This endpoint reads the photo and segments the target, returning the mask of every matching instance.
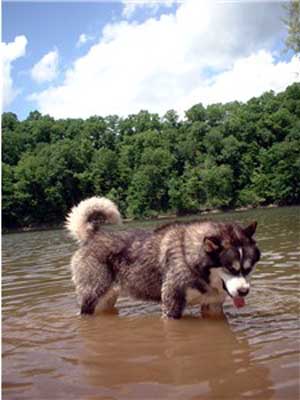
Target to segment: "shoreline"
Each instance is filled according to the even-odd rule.
[[[124,223],[137,222],[153,221],[170,220],[178,218],[197,216],[213,214],[233,212],[241,212],[250,210],[255,209],[263,209],[285,207],[290,207],[288,206],[281,206],[274,204],[263,206],[248,206],[233,208],[224,209],[216,208],[208,209],[210,208],[200,210],[195,213],[187,213],[180,215],[174,213],[166,214],[162,214],[155,216],[151,217],[147,217],[143,219],[125,218],[123,220]],[[30,232],[40,231],[55,230],[60,230],[64,228],[64,222],[59,223],[43,224],[33,224],[28,226],[15,228],[2,228],[2,235],[5,234],[21,233]]]

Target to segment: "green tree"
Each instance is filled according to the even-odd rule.
[[[62,220],[70,208],[77,203],[87,194],[91,194],[82,191],[82,186],[81,178],[86,166],[90,162],[92,150],[88,143],[66,140],[52,144],[41,144],[36,148],[34,152],[25,153],[16,167],[15,172],[16,182],[14,186],[15,195],[20,206],[20,211],[25,225],[34,222],[50,222]]]
[[[8,227],[16,227],[19,221],[18,206],[16,199],[14,187],[15,183],[15,173],[14,171],[15,167],[4,163],[2,163],[2,220],[3,226]]]
[[[173,176],[169,181],[169,191],[168,191],[171,210],[175,211],[179,215],[199,212],[200,208],[206,205],[206,193],[201,176],[201,168],[187,168],[184,174],[180,177]]]
[[[18,125],[19,123],[19,121],[17,115],[11,112],[6,112],[2,114],[2,132],[9,131],[14,131]]]
[[[196,122],[205,122],[205,121],[207,117],[207,113],[204,107],[201,103],[200,103],[193,106],[188,110],[185,113],[185,114],[187,121],[191,123]]]
[[[283,20],[286,26],[288,33],[285,41],[286,49],[288,50],[290,49],[299,55],[300,51],[300,0],[291,0],[285,7],[287,14],[286,18]]]
[[[146,148],[142,156],[141,165],[138,170],[136,170],[134,174],[128,190],[128,196],[127,200],[128,206],[128,215],[137,217],[153,215],[159,212],[167,210],[168,204],[168,177],[171,171],[173,159],[170,153],[162,148],[152,150]]]
[[[300,168],[300,141],[286,141],[274,144],[270,149],[261,152],[260,160],[261,162],[259,167],[255,172],[253,176],[253,185],[256,193],[263,203],[269,204],[274,202],[280,204],[298,204],[300,200],[299,172]]]
[[[144,111],[121,118],[115,115],[106,117],[96,116],[86,119],[54,119],[37,111],[31,112],[26,120],[20,121],[14,113],[4,113],[2,117],[2,202],[3,226],[24,226],[29,224],[62,221],[67,211],[82,199],[96,194],[107,196],[116,201],[124,214],[136,217],[145,217],[171,211],[179,214],[196,212],[207,207],[228,207],[276,203],[281,205],[300,204],[299,152],[300,134],[300,83],[294,83],[283,92],[276,94],[270,91],[245,103],[233,102],[225,104],[215,104],[205,107],[198,103],[185,112],[185,117],[182,121],[174,110],[169,110],[163,117]]]
[[[86,180],[89,180],[94,194],[105,196],[114,188],[118,187],[118,159],[117,154],[113,151],[107,148],[101,148],[93,153],[93,157],[89,167],[88,176],[85,177]]]
[[[201,171],[201,179],[206,192],[206,205],[209,207],[227,207],[231,205],[232,200],[233,196],[234,182],[232,169],[227,165],[222,165],[218,166],[215,166]]]

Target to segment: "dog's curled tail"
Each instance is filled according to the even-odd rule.
[[[73,207],[67,217],[65,226],[69,230],[73,237],[79,241],[83,241],[87,240],[100,229],[102,224],[108,223],[117,224],[122,222],[118,208],[112,201],[104,197],[93,197],[88,199],[81,201],[77,206]]]

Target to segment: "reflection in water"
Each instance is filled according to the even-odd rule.
[[[262,250],[262,258],[253,277],[251,292],[247,299],[247,306],[236,311],[229,300],[226,304],[225,311],[228,321],[208,321],[195,317],[197,309],[190,309],[181,321],[165,321],[160,318],[160,309],[158,305],[121,298],[117,304],[118,313],[97,315],[93,317],[82,318],[77,315],[78,309],[68,267],[71,255],[76,247],[63,231],[54,231],[4,235],[2,242],[3,271],[2,276],[2,338],[3,360],[2,367],[3,399],[29,399],[89,399],[237,399],[241,398],[266,399],[296,399],[300,397],[299,386],[299,262],[300,256],[299,235],[300,229],[299,208],[284,208],[215,215],[211,218],[247,222],[258,219],[257,239]]]
[[[90,385],[101,392],[114,396],[122,395],[129,399],[152,398],[169,398],[176,399],[200,397],[218,399],[227,397],[229,392],[232,399],[241,399],[242,395],[269,400],[274,392],[268,368],[252,360],[253,352],[245,335],[241,334],[236,335],[231,329],[227,321],[207,321],[192,317],[186,317],[180,321],[165,321],[159,318],[119,319],[106,316],[88,321],[80,326],[80,332],[84,345],[79,358],[84,370],[85,378]]]

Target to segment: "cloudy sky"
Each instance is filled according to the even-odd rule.
[[[114,1],[39,2],[9,1],[3,2],[2,17],[3,22],[1,47],[3,67],[3,110],[17,113],[20,119],[25,118],[31,110],[37,109],[56,118],[79,117],[85,118],[94,115],[118,114],[124,116],[145,109],[163,115],[168,109],[174,109],[183,115],[184,110],[199,102],[207,104],[237,100],[245,101],[268,90],[281,91],[299,78],[300,62],[291,52],[282,53],[286,31],[281,20],[284,14],[283,4],[277,1],[182,0]]]

